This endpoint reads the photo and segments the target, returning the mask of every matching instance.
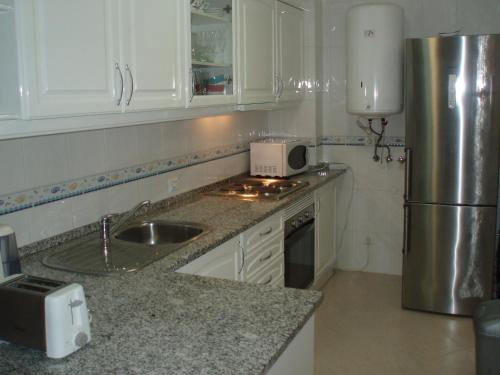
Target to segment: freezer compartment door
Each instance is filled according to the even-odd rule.
[[[411,39],[407,40],[406,113],[406,138],[407,156],[411,162],[407,163],[410,177],[407,200],[414,202],[459,205],[496,205],[499,163],[500,89],[500,71],[500,35],[482,35],[439,38]]]
[[[492,290],[494,267],[496,235],[496,207],[469,207],[417,204],[412,204],[405,207],[405,235],[403,265],[403,287],[402,304],[404,308],[444,313],[470,316],[479,302],[492,298]]]

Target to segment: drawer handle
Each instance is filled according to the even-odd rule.
[[[266,282],[263,283],[263,285],[267,285],[267,284],[271,283],[271,282],[273,279],[273,275],[271,274]]]
[[[271,250],[268,255],[259,259],[260,262],[263,262],[271,258],[273,254],[273,253]]]
[[[272,226],[271,228],[270,226],[265,232],[261,232],[259,235],[262,237],[263,236],[269,235],[273,230]]]

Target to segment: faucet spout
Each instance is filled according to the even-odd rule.
[[[117,224],[115,224],[111,230],[110,234],[114,234],[129,221],[135,215],[137,211],[144,207],[148,207],[152,204],[150,200],[146,200],[141,202],[124,214]]]
[[[135,214],[139,210],[144,207],[148,207],[152,204],[150,200],[146,200],[141,202],[124,214],[117,224],[115,224],[112,228],[109,220],[118,214],[108,214],[101,217],[99,222],[100,224],[100,236],[103,253],[106,258],[110,253],[110,244],[111,236],[127,223]]]

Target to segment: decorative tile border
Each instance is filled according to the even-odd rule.
[[[231,156],[249,151],[249,142],[241,143],[223,146],[179,156],[107,172],[95,175],[61,182],[32,189],[0,196],[0,216],[11,213],[80,195],[141,179],[146,178],[218,159]]]
[[[374,137],[366,136],[326,136],[320,138],[319,145],[332,145],[355,146],[370,146],[374,144]],[[387,145],[393,147],[404,147],[405,143],[405,137],[394,137],[384,136],[382,142],[383,145]]]

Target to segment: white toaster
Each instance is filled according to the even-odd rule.
[[[69,284],[52,280],[24,275],[20,276],[0,284],[0,340],[31,347],[45,351],[49,358],[63,358],[81,348],[91,340],[89,317],[83,287],[78,284]]]

